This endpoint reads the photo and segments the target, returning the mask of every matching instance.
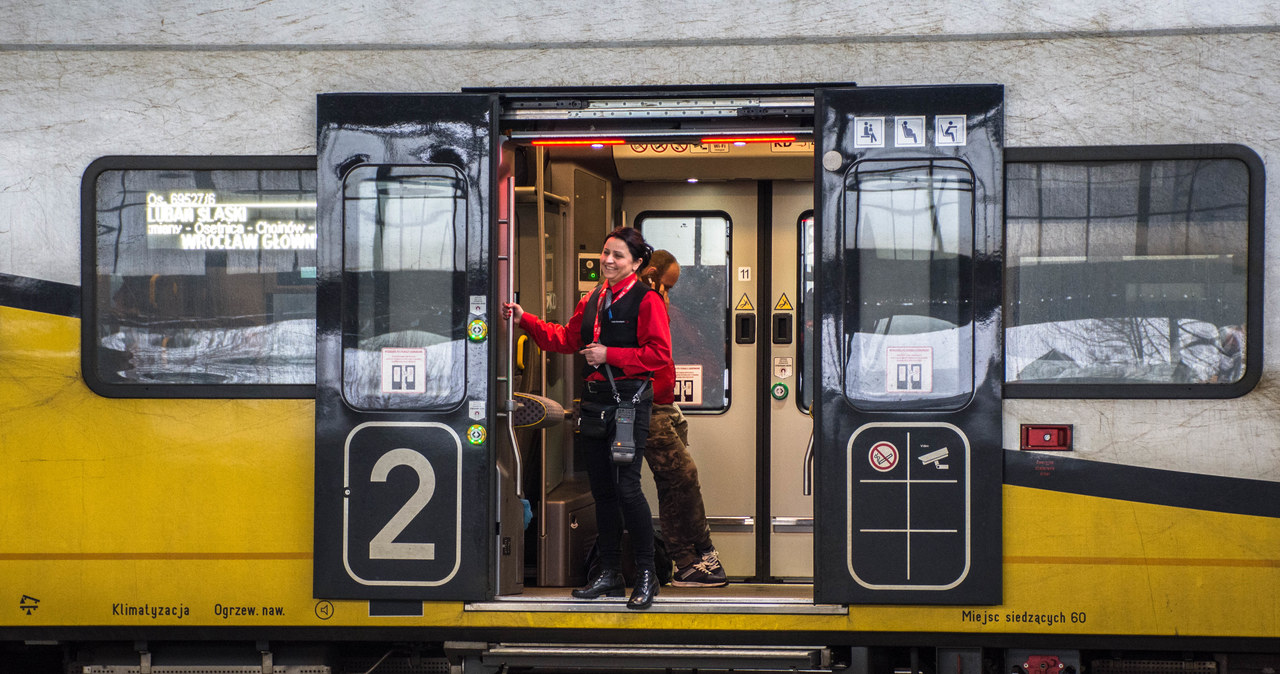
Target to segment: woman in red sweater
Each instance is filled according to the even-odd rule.
[[[652,374],[672,361],[669,326],[663,300],[646,284],[639,281],[636,272],[648,263],[652,250],[637,230],[619,226],[605,239],[599,263],[604,282],[579,303],[567,326],[548,323],[524,311],[518,304],[504,303],[504,315],[511,315],[544,351],[582,355],[585,361],[583,402],[608,404],[635,399],[634,456],[627,463],[615,463],[608,438],[594,439],[580,435],[596,510],[601,569],[583,588],[573,591],[573,597],[588,599],[604,596],[624,596],[625,583],[621,570],[621,543],[623,524],[630,531],[637,573],[635,586],[626,606],[633,609],[648,609],[660,588],[655,566],[651,512],[640,485],[643,450],[649,428],[653,397]]]

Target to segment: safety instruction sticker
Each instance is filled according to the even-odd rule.
[[[940,115],[935,118],[935,145],[940,147],[947,146],[966,146],[966,115]]]
[[[932,392],[933,358],[933,347],[925,346],[913,347],[899,346],[886,348],[886,391],[892,393],[926,394]]]
[[[775,379],[785,379],[789,378],[794,374],[795,368],[795,362],[794,357],[787,356],[773,357],[773,370]]]
[[[747,294],[743,293],[735,308],[736,311],[753,311],[754,308]]]
[[[675,373],[674,403],[697,406],[702,405],[702,387],[703,369],[701,364],[675,364]]]
[[[774,307],[774,311],[792,311],[793,307],[790,302],[785,293],[783,293],[777,302]]]
[[[385,394],[420,394],[425,392],[426,348],[389,348],[381,349],[381,392]]]

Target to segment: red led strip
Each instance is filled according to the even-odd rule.
[[[532,141],[532,145],[537,146],[564,146],[617,145],[626,144],[624,139],[536,139]]]

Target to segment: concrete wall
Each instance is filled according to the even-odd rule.
[[[849,81],[872,85],[998,82],[1007,86],[1009,145],[1240,142],[1270,158],[1279,130],[1280,8],[1215,7],[1211,17],[1202,4],[1174,2],[1116,12],[1106,2],[1081,2],[1049,9],[1026,8],[1015,2],[898,3],[892,13],[882,3],[808,2],[615,2],[597,6],[563,0],[534,3],[457,0],[428,3],[382,1],[320,8],[299,0],[210,7],[202,2],[135,3],[121,0],[74,7],[56,1],[0,5],[0,252],[0,272],[78,284],[78,179],[91,159],[108,154],[304,154],[314,152],[314,95],[332,91],[451,91],[470,86],[613,85]]]

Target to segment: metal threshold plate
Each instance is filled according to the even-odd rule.
[[[813,604],[812,585],[732,584],[723,588],[683,588],[664,586],[652,605],[646,612],[652,613],[815,615],[848,615],[847,605]],[[626,608],[626,597],[581,600],[570,597],[570,588],[527,588],[523,594],[498,597],[491,601],[467,603],[464,608],[468,611],[636,613]]]

